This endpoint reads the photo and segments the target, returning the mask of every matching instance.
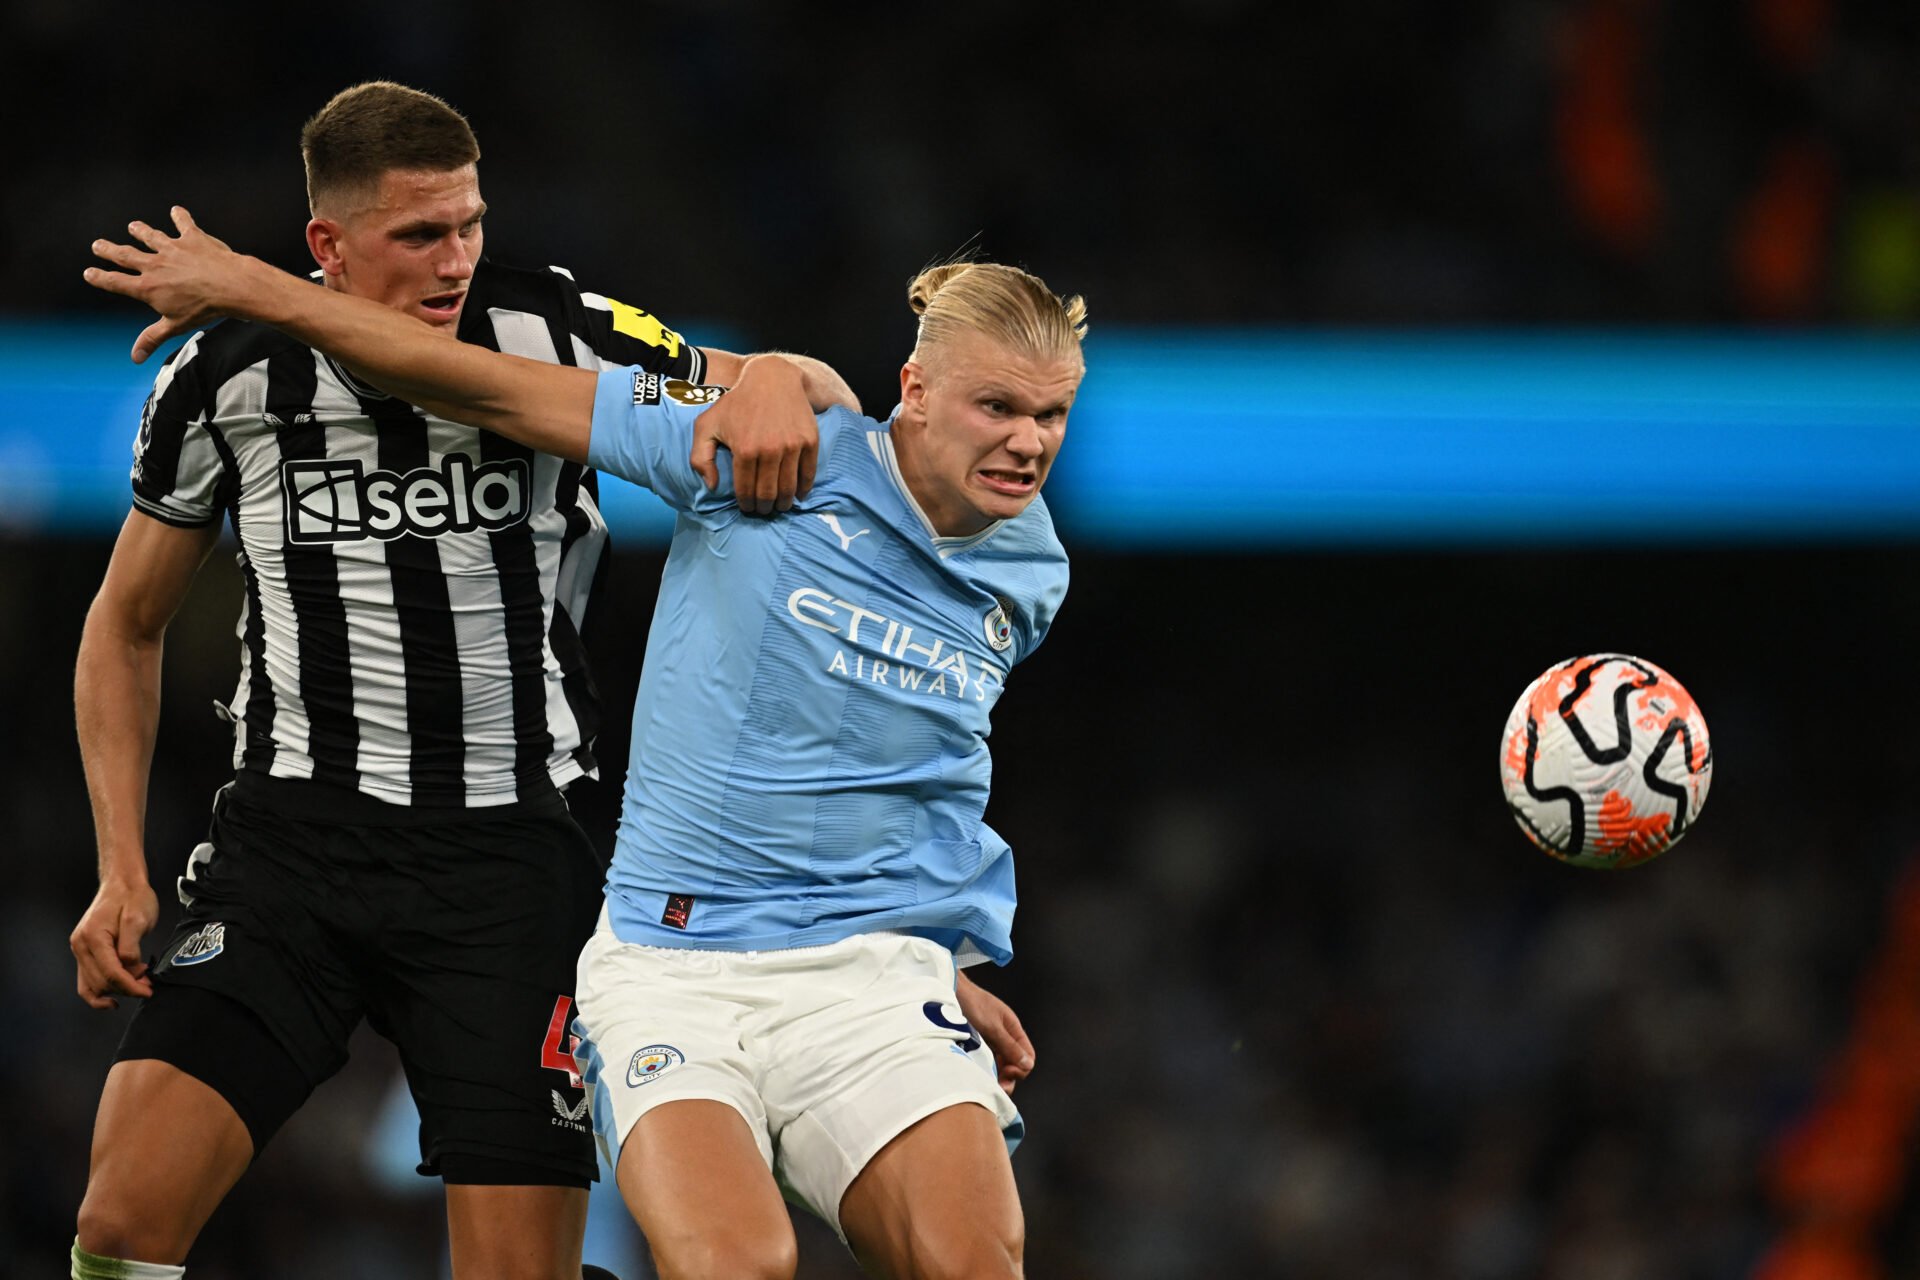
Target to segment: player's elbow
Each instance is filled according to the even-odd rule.
[[[103,587],[90,606],[83,625],[79,653],[83,665],[108,653],[125,653],[159,649],[173,611],[141,592],[116,589],[109,585]]]
[[[591,422],[573,422],[536,407],[511,409],[474,423],[535,450],[575,463],[586,463]]]
[[[488,369],[495,376],[465,386],[459,399],[424,403],[436,415],[493,432],[532,449],[575,462],[585,462],[591,428],[597,376],[580,368],[564,368],[516,359]]]
[[[590,405],[588,413],[576,419],[547,410],[523,418],[524,430],[535,442],[533,447],[570,462],[586,464],[591,433]]]

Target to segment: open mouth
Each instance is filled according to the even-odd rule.
[[[464,299],[464,290],[422,298],[421,307],[430,314],[450,318],[457,313]]]
[[[984,469],[977,473],[984,484],[995,491],[1013,496],[1025,496],[1033,492],[1036,486],[1036,478],[1032,475],[1016,471]]]

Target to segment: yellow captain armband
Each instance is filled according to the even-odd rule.
[[[680,335],[665,326],[658,318],[643,310],[610,298],[605,300],[612,313],[614,330],[664,351],[670,358],[678,355],[684,341]]]

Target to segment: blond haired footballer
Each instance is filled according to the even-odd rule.
[[[901,407],[883,424],[838,407],[822,412],[815,487],[773,520],[747,519],[724,486],[710,490],[686,461],[697,423],[725,391],[635,368],[590,374],[430,341],[405,317],[315,291],[206,235],[176,209],[177,238],[134,223],[140,248],[96,242],[95,253],[125,272],[89,269],[91,284],[144,300],[164,315],[155,332],[221,313],[276,326],[413,402],[647,486],[679,512],[636,704],[629,782],[600,926],[579,959],[578,1059],[624,1195],[667,1277],[792,1276],[797,1261],[781,1194],[833,1224],[868,1270],[884,1276],[1019,1276],[1024,1230],[1008,1154],[1022,1124],[955,997],[959,965],[1008,958],[1015,899],[1010,849],[982,820],[989,782],[988,716],[1013,666],[1042,642],[1067,589],[1067,563],[1040,495],[1083,373],[1084,304],[1009,266],[961,263],[924,272],[909,288],[920,337],[901,373]]]

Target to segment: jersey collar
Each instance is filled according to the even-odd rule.
[[[897,419],[898,407],[889,419],[886,429],[867,432],[869,447],[908,507],[918,519],[937,553],[943,560],[981,545],[1007,522],[1003,519],[994,521],[975,534],[957,537],[940,535],[911,492],[900,470],[891,431],[892,424]]]
[[[322,357],[330,371],[346,386],[350,393],[367,400],[376,401],[386,401],[393,398],[387,393],[365,383],[349,372],[347,368],[333,357],[322,353]]]

